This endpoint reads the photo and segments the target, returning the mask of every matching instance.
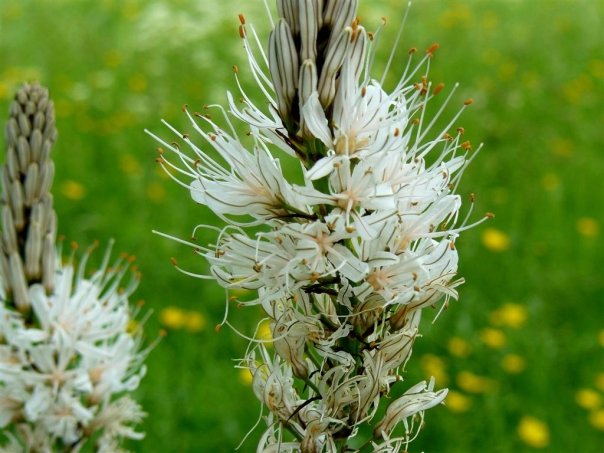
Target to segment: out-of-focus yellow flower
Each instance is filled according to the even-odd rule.
[[[268,347],[272,345],[272,333],[270,325],[271,321],[267,319],[261,322],[259,326],[257,331],[256,338],[257,338],[265,342],[264,345]]]
[[[137,159],[136,160],[132,154],[126,153],[122,153],[119,158],[119,166],[122,171],[126,174],[131,175],[138,173],[140,170],[140,165]]]
[[[509,192],[506,188],[502,187],[496,187],[498,188],[494,188],[491,192],[490,198],[493,202],[494,203],[498,205],[502,205],[506,204],[509,200]]]
[[[185,313],[184,328],[190,332],[194,333],[199,332],[204,329],[206,324],[206,320],[202,313],[195,311],[189,311]]]
[[[598,373],[595,378],[595,385],[600,391],[604,392],[604,373],[600,372],[602,373]]]
[[[102,59],[105,66],[109,68],[115,68],[121,64],[122,60],[122,55],[117,49],[113,49],[108,51],[103,55]]]
[[[186,315],[184,311],[177,307],[170,306],[165,308],[161,310],[160,315],[160,322],[167,327],[173,329],[179,329],[183,327],[186,322]]]
[[[595,428],[601,431],[604,431],[604,409],[600,409],[594,411],[590,413],[589,418],[589,423]]]
[[[445,402],[445,406],[450,410],[454,412],[465,412],[470,409],[472,403],[471,399],[467,396],[457,391],[449,390]]]
[[[568,102],[572,104],[582,104],[588,97],[588,93],[594,92],[595,88],[592,79],[586,74],[579,74],[578,76],[564,84],[562,88],[562,92]]]
[[[510,245],[510,239],[508,235],[502,231],[494,228],[487,228],[483,230],[481,238],[483,245],[489,250],[495,252],[502,252],[508,249]]]
[[[553,154],[559,157],[568,157],[573,154],[575,146],[574,146],[573,142],[567,139],[559,138],[554,138],[549,144]]]
[[[483,393],[487,392],[492,389],[494,385],[492,381],[486,378],[479,376],[468,371],[463,371],[458,373],[456,381],[458,386],[463,390],[469,393]]]
[[[532,416],[524,416],[520,421],[517,431],[520,438],[525,444],[535,448],[543,448],[549,445],[550,439],[550,435],[548,425],[542,421]]]
[[[497,14],[492,11],[486,11],[482,19],[481,24],[482,28],[486,30],[491,30],[495,29],[498,25],[499,24],[499,20]]]
[[[446,365],[443,359],[435,355],[431,354],[426,354],[421,357],[420,361],[420,365],[424,375],[427,378],[434,377],[436,382],[440,385],[447,385],[449,379],[448,375],[446,371]]]
[[[7,84],[1,80],[0,81],[0,100],[8,99],[10,96],[10,91]]]
[[[247,368],[240,368],[239,371],[239,377],[241,382],[246,385],[251,385],[253,381],[253,377],[251,371]]]
[[[582,388],[577,391],[575,395],[575,400],[579,406],[585,409],[589,410],[598,409],[601,404],[601,395],[596,391],[592,389],[586,388]]]
[[[514,61],[508,60],[500,64],[498,72],[499,78],[503,80],[511,80],[515,75],[517,70],[518,64]]]
[[[139,93],[146,91],[148,85],[147,80],[144,75],[140,74],[135,74],[129,78],[128,85],[131,91]]]
[[[550,192],[554,191],[559,187],[560,183],[559,177],[554,173],[546,173],[542,178],[542,185],[544,189]]]
[[[500,330],[492,328],[486,328],[481,330],[480,335],[482,342],[491,348],[498,349],[502,347],[506,344],[506,337],[504,333]]]
[[[61,193],[67,198],[73,200],[79,200],[83,199],[86,195],[86,188],[80,183],[76,181],[72,180],[66,180],[61,183],[60,188]]]
[[[452,337],[448,342],[447,347],[450,354],[455,356],[464,358],[468,356],[470,353],[471,348],[469,343],[463,339],[459,337]]]
[[[127,329],[126,329],[128,333],[133,334],[137,332],[140,328],[140,324],[137,320],[130,318],[127,325]]]
[[[519,328],[526,323],[528,315],[526,308],[524,305],[513,303],[507,303],[490,313],[489,319],[492,324],[496,326],[502,326],[514,328]]]
[[[502,369],[506,372],[510,374],[516,374],[520,373],[525,369],[526,365],[524,358],[516,354],[508,354],[503,357],[501,363]]]
[[[590,71],[593,77],[601,79],[604,79],[604,60],[600,59],[595,59],[590,62]]]
[[[468,26],[473,22],[472,10],[468,6],[461,3],[456,3],[455,5],[443,11],[439,19],[440,24],[444,28],[454,28]]]
[[[595,219],[587,217],[577,219],[576,228],[579,233],[583,236],[588,237],[597,237],[599,230],[599,224]]]
[[[165,189],[163,185],[157,182],[153,182],[148,185],[146,190],[147,196],[152,202],[159,203],[165,199],[166,195]]]
[[[122,15],[126,20],[130,21],[134,21],[139,17],[141,10],[140,5],[134,2],[124,2],[123,7],[121,11]]]

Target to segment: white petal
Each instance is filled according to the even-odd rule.
[[[310,95],[307,101],[302,108],[302,115],[304,118],[305,124],[314,136],[323,142],[328,149],[333,149],[333,142],[331,133],[325,113],[318,97],[318,93],[315,92]]]

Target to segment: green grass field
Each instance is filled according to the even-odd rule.
[[[461,258],[460,273],[468,282],[460,288],[461,297],[433,325],[426,315],[422,336],[406,369],[411,383],[434,374],[438,386],[452,389],[447,405],[427,412],[425,429],[411,448],[414,452],[599,452],[604,446],[604,27],[604,3],[600,0],[414,1],[399,54],[414,46],[422,49],[437,41],[442,44],[432,64],[432,80],[462,84],[455,96],[458,105],[471,96],[475,103],[460,120],[471,142],[486,146],[465,174],[460,193],[477,193],[476,213],[493,211],[497,218],[464,234],[457,243]],[[227,329],[215,333],[213,326],[222,320],[224,295],[217,284],[185,277],[173,268],[169,259],[174,256],[183,267],[201,272],[207,265],[187,248],[151,233],[152,228],[186,238],[198,223],[219,223],[207,209],[194,205],[185,190],[168,179],[154,162],[156,145],[143,131],[145,127],[169,137],[159,119],[187,128],[181,105],[187,102],[193,111],[211,103],[225,103],[225,90],[236,90],[231,65],[238,64],[242,80],[252,81],[237,33],[237,13],[243,12],[265,38],[269,30],[261,1],[225,0],[97,0],[1,0],[0,5],[0,112],[6,112],[14,91],[22,81],[36,79],[49,87],[56,104],[59,139],[54,151],[57,170],[54,189],[60,234],[83,245],[115,237],[119,249],[135,254],[143,276],[137,295],[153,313],[145,328],[150,342],[165,328],[168,334],[147,359],[148,373],[136,395],[149,413],[143,428],[147,438],[128,447],[139,452],[232,452],[257,418],[259,406],[245,377],[233,368],[235,358],[243,354],[246,342]],[[366,28],[375,29],[382,15],[389,18],[376,68],[382,67],[402,14],[403,0],[364,0],[360,11]],[[251,310],[234,311],[232,321],[243,331],[251,332],[260,314]],[[254,451],[258,432],[240,447],[243,452]]]

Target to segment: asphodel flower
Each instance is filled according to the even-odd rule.
[[[119,452],[119,443],[123,438],[140,439],[144,436],[133,428],[145,415],[141,408],[129,395],[138,385],[145,372],[143,361],[147,351],[141,349],[142,327],[132,328],[135,313],[127,302],[139,280],[138,272],[129,270],[132,259],[126,255],[112,261],[109,246],[97,271],[88,276],[86,265],[93,247],[82,256],[79,264],[74,260],[75,249],[65,263],[55,242],[57,224],[50,191],[55,167],[49,156],[56,135],[53,104],[46,89],[35,84],[22,86],[11,106],[6,131],[8,148],[6,162],[2,169],[2,197],[3,225],[0,278],[0,426],[9,441],[0,450],[10,452],[36,451],[40,452],[61,451],[77,452],[94,437],[96,452]]]
[[[471,210],[460,219],[461,197],[454,191],[470,160],[471,144],[463,139],[464,129],[456,125],[459,115],[472,102],[468,99],[442,129],[435,126],[453,95],[454,89],[431,117],[426,114],[427,106],[444,88],[429,79],[429,65],[438,45],[430,46],[422,57],[414,48],[392,89],[371,74],[376,33],[368,32],[357,18],[355,0],[277,0],[277,14],[265,49],[253,26],[240,14],[240,35],[259,94],[266,102],[255,104],[239,82],[241,70],[234,68],[241,96],[228,93],[228,112],[217,106],[224,129],[210,115],[186,112],[192,128],[206,141],[197,146],[193,134],[172,129],[190,150],[150,133],[161,144],[159,162],[189,192],[194,201],[208,206],[227,223],[213,245],[190,244],[209,261],[211,275],[193,274],[203,278],[215,278],[226,290],[254,292],[240,305],[260,305],[272,322],[274,355],[255,339],[239,365],[253,372],[255,394],[267,410],[267,428],[256,451],[261,452],[285,451],[316,452],[358,451],[352,445],[363,445],[377,452],[397,452],[406,447],[420,429],[424,411],[444,402],[447,390],[434,390],[435,382],[412,384],[401,398],[388,403],[391,386],[405,386],[402,373],[411,356],[414,341],[419,336],[422,309],[439,305],[444,309],[463,280],[456,278],[458,258],[455,240],[467,227]],[[296,159],[301,171],[296,183],[283,172],[280,159]],[[249,131],[249,137],[239,138],[230,117],[238,118]],[[373,420],[381,404],[388,406],[382,420]],[[358,429],[369,424],[372,434],[369,438]],[[405,429],[401,436],[394,428],[401,423]]]

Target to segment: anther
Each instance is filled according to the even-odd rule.
[[[471,142],[469,141],[464,141],[460,146],[462,149],[467,150],[471,150],[472,148]]]
[[[418,49],[415,47],[411,47],[408,52],[409,55],[415,54],[416,53]]]
[[[238,29],[240,38],[243,39],[245,39],[246,36],[245,31],[245,27],[242,25],[240,25]]]
[[[188,105],[187,104],[183,104],[181,108],[182,110],[182,112],[186,112],[188,108]]]
[[[444,83],[440,83],[434,88],[433,93],[433,95],[437,95],[439,93],[444,89],[445,85]]]
[[[485,213],[485,217],[489,219],[491,219],[495,218],[495,214],[490,212],[486,212],[488,213]]]
[[[245,25],[246,21],[245,22],[245,17],[244,15],[240,13],[239,15],[238,13],[238,17],[241,25]]]
[[[170,261],[173,266],[177,266],[177,261],[173,256],[172,258],[171,256]]]
[[[468,99],[464,101],[464,105],[467,106],[471,105],[473,103],[473,99],[472,98],[468,98]]]
[[[469,200],[470,198],[470,203],[474,203],[475,201],[475,195],[474,193],[470,193]]]
[[[455,130],[457,130],[458,134],[463,135],[464,135],[465,131],[465,128],[463,127],[459,127]]]
[[[397,129],[396,127],[393,135],[394,137],[398,137],[400,134],[400,130],[397,126]]]
[[[237,74],[239,73],[239,69],[237,65],[233,65],[233,71],[236,75]]]
[[[426,55],[427,54],[430,56],[432,56],[440,46],[441,45],[437,43],[433,43],[426,51]]]

